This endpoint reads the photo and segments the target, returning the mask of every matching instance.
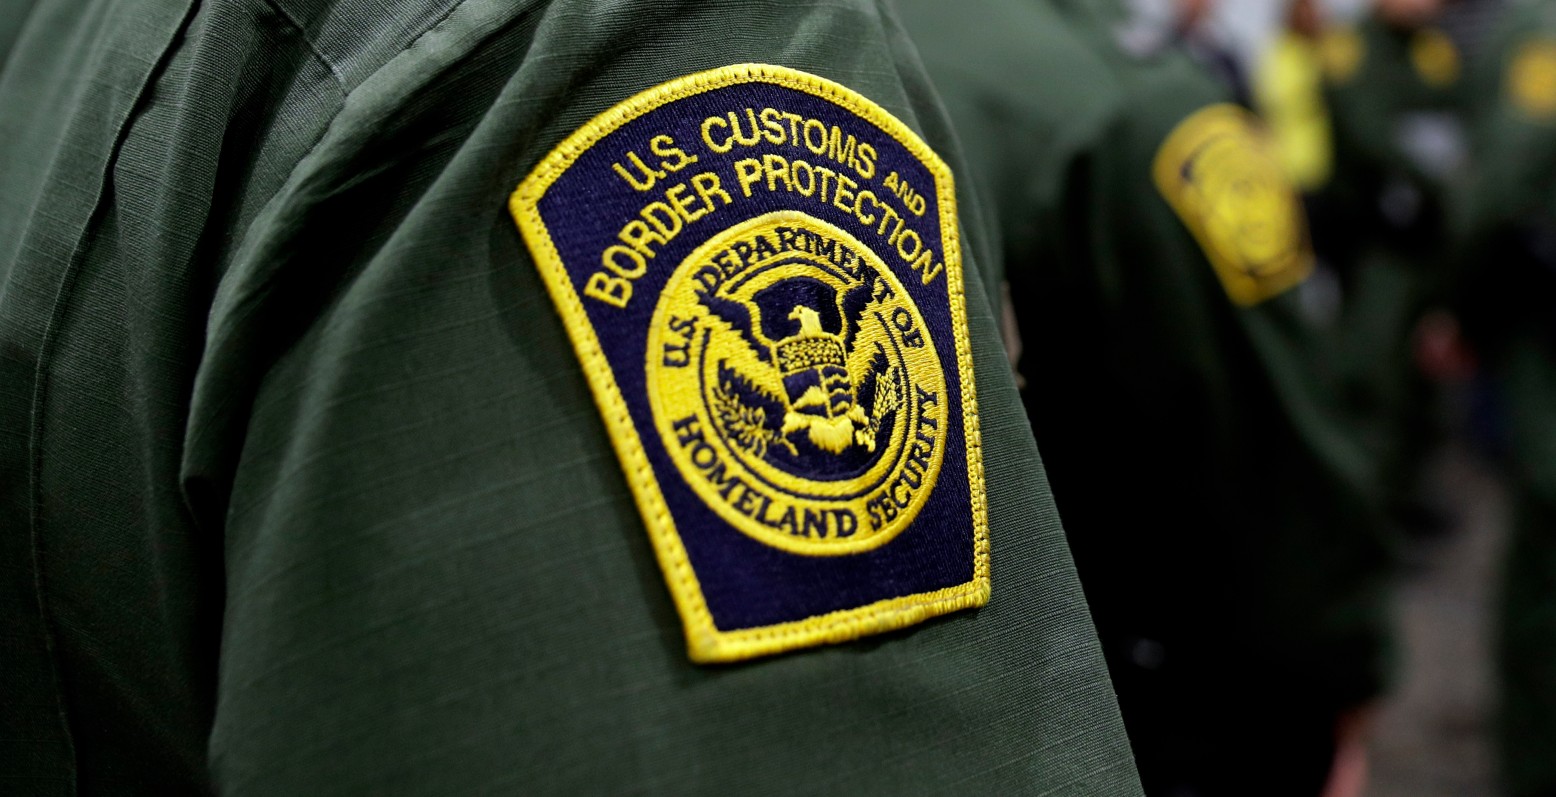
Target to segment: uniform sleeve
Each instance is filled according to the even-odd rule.
[[[36,0],[21,0],[17,2],[8,4],[4,10],[0,12],[0,65],[5,62],[14,44],[20,35],[29,17]]]
[[[716,667],[689,663],[679,617],[579,361],[506,203],[515,186],[562,139],[626,97],[683,75],[738,63],[769,63],[816,74],[871,98],[946,152],[927,85],[877,9],[861,3],[559,3],[524,8],[467,1],[348,94],[343,112],[245,238],[240,258],[222,279],[196,398],[187,476],[191,491],[221,507],[228,582],[212,763],[222,793],[936,793],[954,789],[1082,795],[1139,793],[1111,691],[1032,440],[1007,372],[976,260],[968,263],[967,307],[984,436],[994,583],[990,605],[866,640]]]
[[[1553,320],[1552,217],[1551,177],[1556,165],[1556,33],[1549,4],[1528,4],[1508,10],[1502,35],[1478,74],[1477,96],[1484,99],[1473,115],[1475,171],[1459,206],[1458,308],[1492,375],[1505,438],[1510,501],[1509,540],[1501,572],[1500,601],[1495,639],[1500,710],[1496,718],[1501,776],[1510,795],[1546,794],[1556,787],[1556,769],[1548,752],[1556,735],[1556,708],[1550,663],[1556,632],[1556,603],[1551,596],[1552,573],[1556,571],[1556,535],[1552,535],[1552,507],[1556,505],[1556,414],[1551,413]]]
[[[1556,167],[1556,147],[1551,146],[1551,130],[1556,127],[1556,90],[1552,89],[1551,78],[1556,77],[1556,21],[1534,5],[1510,14],[1503,29],[1471,76],[1478,101],[1472,107],[1472,144],[1476,158],[1458,220],[1460,232],[1471,237],[1516,222],[1550,199],[1543,188]]]
[[[1556,82],[1556,21],[1544,5],[1530,4],[1508,12],[1494,43],[1472,72],[1475,101],[1469,111],[1472,167],[1449,208],[1454,245],[1449,280],[1455,305],[1468,334],[1481,347],[1491,352],[1505,344],[1511,334],[1550,334],[1549,313],[1550,227],[1546,220],[1555,199],[1548,190],[1556,167]]]
[[[1168,53],[1150,61],[1116,53],[1112,65],[1123,88],[1122,110],[1097,134],[1072,184],[1069,257],[1076,259],[1069,281],[1032,295],[1022,329],[1087,330],[1044,361],[1080,388],[1027,394],[1074,552],[1123,698],[1164,719],[1159,749],[1179,746],[1195,721],[1221,736],[1249,706],[1242,698],[1278,681],[1298,711],[1323,711],[1359,702],[1379,691],[1387,636],[1380,598],[1389,563],[1370,498],[1372,464],[1350,439],[1319,366],[1321,339],[1300,312],[1296,287],[1311,266],[1305,219],[1293,193],[1242,121],[1219,144],[1227,161],[1189,161],[1182,143],[1226,120],[1247,119],[1191,61]],[[1252,293],[1224,275],[1253,270],[1228,264],[1246,250],[1242,231],[1218,238],[1197,214],[1195,202],[1210,202],[1229,173],[1265,191],[1266,229],[1280,230],[1280,249],[1262,252],[1271,281]],[[1181,531],[1161,533],[1163,517],[1194,517]],[[1136,655],[1142,644],[1165,653],[1159,658]]]

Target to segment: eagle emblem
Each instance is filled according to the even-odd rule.
[[[900,368],[892,365],[881,342],[875,341],[857,382],[849,367],[862,318],[882,281],[870,265],[860,263],[857,283],[840,292],[824,281],[803,274],[781,279],[754,293],[749,304],[721,297],[712,291],[698,291],[699,303],[737,334],[764,369],[766,379],[745,375],[726,359],[720,361],[712,390],[713,410],[726,438],[758,459],[773,455],[798,467],[802,459],[821,456],[867,458],[879,449],[879,438],[901,400]],[[782,385],[777,393],[761,386],[763,382]]]
[[[839,547],[895,529],[932,485],[933,460],[942,449],[943,377],[927,330],[907,291],[869,250],[834,226],[794,213],[778,213],[717,237],[686,262],[667,285],[656,313],[657,351],[650,341],[649,384],[666,444],[694,487],[736,524],[766,539],[803,540]]]

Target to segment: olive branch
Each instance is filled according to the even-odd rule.
[[[899,407],[901,402],[899,393],[900,381],[900,370],[894,365],[879,375],[874,394],[874,399],[869,420],[869,436],[873,440],[886,415]]]
[[[767,414],[764,408],[750,406],[741,401],[735,386],[728,378],[720,381],[713,391],[714,409],[727,436],[736,446],[760,459],[765,458],[768,448],[775,443],[785,446],[791,454],[797,454],[797,450],[784,436],[767,425]]]

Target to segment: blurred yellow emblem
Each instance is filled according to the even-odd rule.
[[[1365,42],[1357,31],[1349,27],[1333,29],[1325,32],[1319,42],[1319,54],[1326,78],[1332,83],[1341,84],[1348,82],[1358,72],[1366,53]]]
[[[1311,273],[1314,259],[1309,244],[1306,219],[1298,199],[1251,113],[1230,103],[1201,108],[1178,125],[1159,149],[1153,166],[1156,185],[1201,245],[1232,301],[1249,307],[1299,284]]]
[[[1409,54],[1412,65],[1417,74],[1426,85],[1438,89],[1450,87],[1459,79],[1461,65],[1458,51],[1448,36],[1441,31],[1433,28],[1425,28],[1412,35],[1409,47]]]
[[[1536,120],[1545,121],[1556,115],[1556,41],[1548,39],[1536,39],[1524,43],[1517,49],[1508,68],[1506,90],[1514,107],[1526,115]]]

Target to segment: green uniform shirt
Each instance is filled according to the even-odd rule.
[[[1448,36],[1434,27],[1400,30],[1374,18],[1353,28],[1328,32],[1320,42],[1320,52],[1326,56],[1327,98],[1336,132],[1337,179],[1363,182],[1373,190],[1381,172],[1394,171],[1435,187],[1446,175],[1426,171],[1449,164],[1426,162],[1409,148],[1411,115],[1433,112],[1451,113],[1459,107],[1464,87],[1460,54]]]
[[[1013,302],[1025,344],[1021,361],[1029,409],[1112,670],[1147,791],[1192,787],[1210,793],[1302,793],[1324,775],[1335,713],[1376,693],[1382,681],[1384,551],[1370,494],[1371,464],[1339,417],[1322,368],[1311,364],[1322,341],[1305,321],[1290,282],[1254,288],[1279,294],[1244,308],[1230,294],[1250,289],[1234,275],[1224,284],[1196,232],[1213,247],[1226,243],[1204,227],[1192,231],[1156,183],[1171,180],[1181,161],[1158,156],[1191,117],[1227,120],[1226,92],[1175,48],[1137,55],[1119,51],[1111,15],[1080,3],[990,2],[952,8],[928,1],[903,4],[903,13],[1000,223]],[[1288,230],[1294,258],[1306,254],[1305,228]],[[1288,188],[1278,184],[1258,188],[1287,192],[1276,206],[1301,217]]]
[[[999,271],[970,195],[962,196],[967,310],[977,381],[993,578],[992,602],[884,636],[720,667],[689,663],[679,617],[577,357],[505,202],[518,184],[565,137],[625,98],[683,75],[741,62],[774,63],[831,79],[883,106],[958,167],[933,95],[899,29],[872,3],[624,3],[437,0],[389,5],[320,1],[37,0],[21,24],[0,77],[0,477],[0,792],[23,794],[841,793],[1137,794],[1139,790],[1102,660],[985,293]]]
[[[1443,256],[1448,238],[1443,209],[1446,190],[1464,160],[1460,112],[1464,88],[1458,51],[1445,33],[1435,28],[1399,29],[1373,18],[1354,28],[1329,32],[1320,45],[1327,58],[1328,89],[1325,96],[1335,130],[1335,176],[1311,201],[1320,256],[1339,273],[1343,297],[1337,332],[1337,366],[1364,439],[1379,461],[1387,500],[1407,523],[1420,494],[1423,466],[1442,436],[1436,389],[1416,368],[1411,339],[1423,311],[1443,300]]]
[[[1505,568],[1498,646],[1500,750],[1507,792],[1515,797],[1534,797],[1556,792],[1556,695],[1556,439],[1556,262],[1549,243],[1556,234],[1556,95],[1556,3],[1530,1],[1511,4],[1485,57],[1472,68],[1471,141],[1475,168],[1454,215],[1458,239],[1461,310],[1500,395],[1505,418],[1513,524]]]

